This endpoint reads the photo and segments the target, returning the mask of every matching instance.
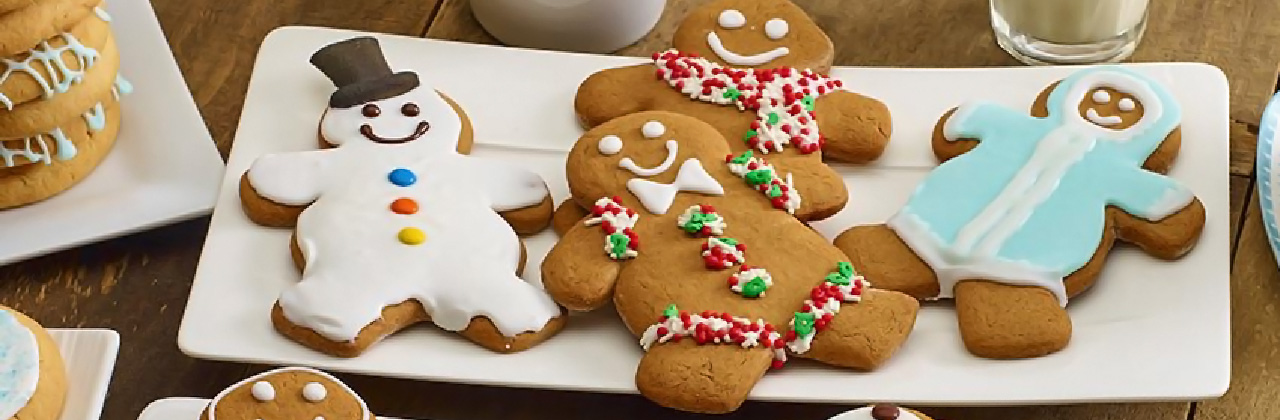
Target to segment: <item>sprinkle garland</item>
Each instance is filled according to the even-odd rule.
[[[740,110],[756,112],[756,117],[742,139],[751,147],[765,153],[772,151],[781,152],[786,144],[794,144],[801,153],[808,154],[820,150],[825,144],[825,138],[820,134],[814,109],[817,98],[843,86],[841,81],[806,70],[790,68],[741,70],[722,66],[693,54],[686,54],[673,49],[652,55],[653,64],[657,67],[656,76],[692,99],[723,105],[733,104]]]
[[[786,336],[787,348],[798,354],[803,354],[809,350],[816,333],[826,329],[840,308],[842,302],[859,302],[864,289],[870,287],[869,283],[854,271],[852,264],[845,262],[838,262],[836,271],[827,275],[822,284],[812,289],[810,298],[805,301],[800,312],[796,312],[790,324],[791,329]]]
[[[792,215],[801,205],[801,198],[794,186],[791,174],[787,174],[785,181],[778,176],[778,171],[771,165],[761,158],[754,157],[754,153],[749,150],[737,156],[727,155],[725,160],[731,172],[741,177],[751,186],[767,196],[774,208],[785,210]]]
[[[638,221],[639,216],[635,211],[621,205],[619,197],[610,197],[598,199],[591,211],[593,217],[585,221],[586,226],[593,226],[599,223],[606,234],[604,249],[607,255],[614,260],[634,258],[638,255],[638,238],[632,229]]]
[[[702,253],[706,267],[712,270],[716,270],[728,268],[741,263],[745,261],[745,245],[731,238],[723,238],[713,237],[708,239],[702,246]]]
[[[698,345],[717,344],[736,344],[744,348],[763,347],[772,350],[774,355],[773,368],[780,368],[785,364],[787,357],[784,349],[785,343],[773,326],[760,319],[753,321],[726,313],[719,313],[712,311],[705,311],[700,314],[692,314],[679,310],[673,303],[665,309],[659,322],[648,327],[642,335],[640,343],[644,350],[649,350],[654,343],[661,344],[669,341],[678,342],[685,337],[691,337]]]
[[[745,264],[740,267],[739,271],[731,276],[729,280],[730,290],[747,298],[754,298],[763,297],[768,288],[773,284],[771,275],[765,269],[750,266]]]
[[[704,236],[722,235],[727,225],[724,220],[715,210],[712,206],[706,205],[694,205],[685,210],[677,219],[678,226],[687,233],[698,236]]]

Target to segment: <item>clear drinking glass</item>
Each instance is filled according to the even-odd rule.
[[[1142,37],[1146,26],[1149,0],[990,0],[992,24],[998,44],[1018,60],[1030,64],[1083,64],[1121,61],[1132,54]]]

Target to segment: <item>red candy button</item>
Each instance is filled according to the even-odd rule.
[[[414,200],[407,198],[401,198],[394,201],[391,205],[391,210],[398,214],[414,214],[418,212],[419,208],[418,204]]]

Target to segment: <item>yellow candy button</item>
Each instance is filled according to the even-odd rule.
[[[418,228],[409,227],[401,230],[398,235],[399,240],[403,243],[409,245],[418,245],[424,243],[427,235]]]

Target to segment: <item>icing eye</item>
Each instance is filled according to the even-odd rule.
[[[274,400],[276,392],[272,384],[265,381],[260,381],[253,384],[250,390],[252,397],[260,402],[268,402]]]
[[[416,104],[412,103],[406,103],[401,109],[402,114],[409,117],[417,117],[420,113],[420,108]]]
[[[377,117],[381,114],[381,110],[377,105],[373,104],[366,104],[362,109],[362,115],[368,118],[373,118]]]
[[[601,154],[608,155],[613,155],[619,153],[623,145],[622,140],[617,136],[613,135],[609,135],[601,138],[598,144],[598,149]]]
[[[1092,95],[1092,99],[1094,103],[1101,104],[1106,104],[1110,102],[1111,98],[1109,93],[1104,90],[1096,90]]]
[[[645,138],[653,139],[662,136],[665,132],[665,126],[661,122],[655,121],[648,121],[642,127],[642,133]]]
[[[302,390],[302,395],[307,401],[315,403],[323,401],[327,395],[327,390],[323,385],[317,382],[310,382],[305,385]]]
[[[729,9],[722,11],[718,18],[718,22],[721,27],[727,29],[736,29],[745,25],[746,19],[744,15],[738,10]]]
[[[1117,105],[1119,110],[1124,112],[1128,112],[1132,111],[1136,109],[1136,103],[1133,99],[1129,98],[1124,98],[1119,101]]]
[[[765,26],[765,33],[770,39],[777,40],[786,36],[789,32],[789,25],[787,21],[775,18],[768,21]]]

